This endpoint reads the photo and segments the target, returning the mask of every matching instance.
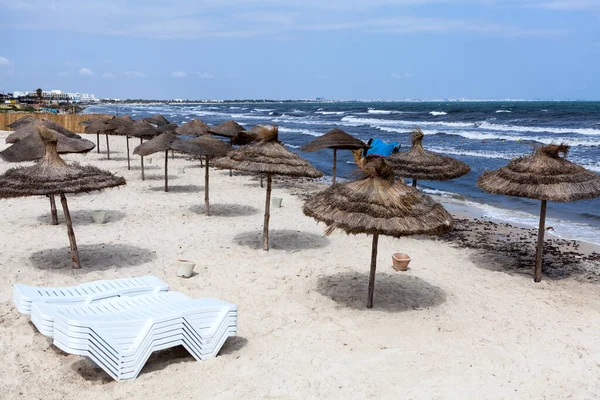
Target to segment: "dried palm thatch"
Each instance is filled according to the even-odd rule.
[[[119,129],[124,129],[134,122],[129,116],[120,116],[122,117],[99,118],[83,121],[81,124],[85,125],[84,133],[95,133],[97,137],[97,151],[100,152],[99,134],[104,134],[106,137],[107,159],[110,159],[110,150],[109,135],[120,134],[116,131]],[[129,150],[128,153],[128,169],[129,167]],[[127,146],[129,144],[127,140]]]
[[[417,180],[434,180],[438,181],[458,178],[470,172],[470,167],[465,163],[450,157],[427,151],[425,151],[422,145],[423,133],[420,128],[414,128],[412,135],[412,148],[407,152],[401,152],[395,153],[388,157],[389,162],[398,176],[413,178],[413,187],[416,187]]]
[[[393,170],[382,157],[367,162],[363,169],[365,176],[355,181],[333,186],[307,200],[303,208],[304,214],[327,224],[326,236],[338,228],[349,234],[365,233],[373,235],[371,266],[367,307],[372,308],[376,265],[378,235],[398,237],[419,234],[439,235],[449,231],[453,224],[453,219],[443,207],[428,196],[422,194],[415,189],[395,180]]]
[[[177,130],[178,126],[177,124],[173,123],[170,123],[166,124],[160,125],[156,128],[162,133],[166,133],[168,132],[173,133],[175,134]]]
[[[15,130],[19,128],[19,127],[34,121],[37,119],[33,116],[29,115],[21,118],[6,126],[12,130]]]
[[[214,126],[208,128],[208,132],[218,136],[229,137],[227,138],[232,138],[240,132],[246,130],[240,125],[232,120],[228,120],[218,125]]]
[[[195,118],[191,120],[180,126],[176,130],[177,135],[191,136],[197,136],[204,135],[208,133],[208,125],[199,119]]]
[[[210,158],[224,156],[232,149],[230,145],[221,140],[220,140],[209,134],[186,140],[177,140],[170,143],[171,149],[204,158],[205,174],[205,183],[204,187],[205,191],[205,215],[210,216],[209,187],[209,162]]]
[[[333,149],[333,159],[332,184],[336,184],[337,156],[337,150],[352,150],[352,151],[369,148],[369,146],[360,140],[350,135],[344,131],[338,128],[335,128],[305,145],[301,149],[302,151],[311,152],[327,148]]]
[[[6,173],[0,176],[0,198],[8,198],[43,195],[60,195],[66,221],[71,247],[72,260],[74,268],[80,268],[79,256],[65,193],[81,193],[99,190],[124,185],[125,181],[122,177],[118,177],[109,172],[90,166],[69,165],[61,159],[56,150],[57,142],[56,134],[45,127],[40,127],[37,131],[47,147],[44,156],[35,166],[9,169]]]
[[[167,132],[168,133],[163,133],[148,141],[139,145],[134,149],[133,154],[142,156],[147,156],[155,153],[165,151],[165,164],[164,168],[165,180],[165,192],[168,192],[168,152],[173,149],[170,147],[170,143],[178,139],[174,134]]]
[[[562,144],[560,145],[548,145],[539,147],[529,156],[514,159],[506,166],[494,171],[486,171],[479,177],[477,185],[487,192],[492,193],[541,200],[540,218],[534,278],[535,282],[541,282],[543,244],[545,228],[546,201],[567,202],[600,197],[600,179],[599,175],[567,160],[569,146]]]
[[[162,114],[155,114],[155,115],[148,117],[144,118],[143,121],[159,126],[166,125],[170,123]]]
[[[268,226],[270,215],[270,203],[272,175],[285,175],[295,177],[302,177],[317,178],[322,176],[321,172],[316,169],[300,156],[286,149],[278,140],[278,127],[274,126],[259,126],[255,130],[258,136],[256,141],[248,145],[229,152],[226,156],[215,160],[214,166],[223,169],[231,169],[267,175],[267,193],[263,231],[263,249],[268,252]]]
[[[42,126],[52,130],[61,134],[67,137],[75,139],[81,139],[81,136],[77,135],[58,124],[53,121],[43,118],[39,119],[35,119],[27,123],[19,126],[16,131],[6,137],[6,144],[15,143],[24,138],[32,134],[37,135],[37,127]]]
[[[0,153],[0,157],[4,160],[10,162],[20,162],[37,160],[43,157],[45,153],[45,145],[38,133],[33,133],[15,143]],[[86,139],[76,139],[67,137],[57,132],[53,131],[57,139],[57,151],[59,154],[70,153],[86,153],[90,151],[95,147],[94,143]]]
[[[144,139],[149,140],[163,133],[158,128],[149,123],[142,120],[138,120],[127,124],[123,124],[114,130],[115,134],[123,135],[127,136],[127,147],[128,169],[130,169],[129,146],[129,136],[138,137],[140,140],[140,144],[142,144]],[[142,155],[141,160],[141,174],[142,180],[145,180],[144,159]]]

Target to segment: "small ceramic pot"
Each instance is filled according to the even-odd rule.
[[[277,197],[273,197],[271,201],[271,203],[272,207],[277,208],[281,208],[282,204],[282,198]]]
[[[407,271],[408,267],[409,262],[410,263],[411,259],[407,254],[401,253],[394,253],[392,256],[393,265],[392,265],[395,270],[398,271]]]
[[[106,220],[106,217],[107,211],[103,210],[96,210],[92,211],[92,218],[95,223],[100,224],[104,224]]]
[[[177,260],[176,264],[177,266],[177,276],[187,278],[191,277],[195,264],[194,262],[187,260]]]

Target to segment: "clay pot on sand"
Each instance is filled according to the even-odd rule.
[[[407,271],[408,267],[409,262],[410,263],[411,259],[407,254],[403,253],[395,253],[392,255],[393,267],[396,271]]]

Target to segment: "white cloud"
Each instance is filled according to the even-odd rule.
[[[88,68],[82,68],[77,72],[82,76],[93,76],[93,71]]]
[[[62,71],[57,74],[60,77],[64,77],[69,75],[68,71]]]
[[[207,72],[200,72],[196,74],[199,78],[206,79],[211,79],[215,78],[215,75]]]
[[[115,78],[115,75],[111,73],[106,72],[102,74],[102,77],[106,79],[111,79]]]
[[[125,74],[126,77],[133,78],[142,78],[146,77],[146,75],[138,71],[126,71]]]
[[[178,78],[185,78],[187,75],[188,74],[184,71],[173,71],[172,74],[173,77]]]
[[[8,59],[5,57],[0,57],[0,66],[5,65],[9,65],[10,63],[9,59]]]

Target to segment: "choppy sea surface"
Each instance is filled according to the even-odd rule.
[[[568,159],[600,174],[600,102],[426,102],[420,103],[398,102],[344,102],[324,103],[289,102],[270,103],[160,104],[97,105],[88,108],[84,112],[129,115],[136,120],[159,112],[172,122],[180,124],[197,117],[210,125],[232,119],[248,128],[257,124],[275,124],[279,126],[279,137],[291,150],[299,153],[326,174],[331,174],[332,150],[323,150],[312,153],[304,153],[299,150],[302,145],[336,127],[340,128],[365,141],[375,136],[387,142],[398,141],[404,152],[410,148],[410,130],[417,125],[426,135],[423,142],[425,149],[453,156],[469,164],[472,170],[468,175],[454,180],[441,182],[418,182],[426,192],[443,196],[445,203],[475,207],[479,214],[498,221],[533,227],[537,227],[540,202],[527,199],[487,194],[476,186],[477,177],[487,169],[495,169],[507,164],[511,158],[531,153],[536,144],[565,143],[571,146]],[[546,226],[552,226],[556,235],[569,239],[577,239],[600,244],[600,198],[569,203],[549,203]],[[351,179],[355,167],[351,152],[341,151],[338,155],[338,173],[340,177]]]

